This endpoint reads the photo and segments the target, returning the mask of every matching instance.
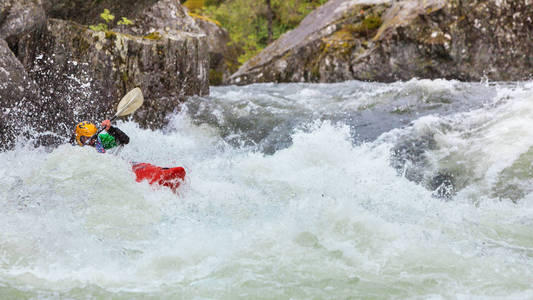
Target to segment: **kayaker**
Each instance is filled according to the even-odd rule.
[[[99,134],[95,140],[90,138],[98,132],[98,128],[93,124],[87,121],[84,121],[77,124],[75,130],[75,139],[78,145],[82,146],[87,145],[92,146],[96,148],[98,152],[103,153],[107,150],[117,146],[129,143],[129,137],[122,131],[116,127],[111,126],[111,120],[104,120],[100,125],[108,132]]]

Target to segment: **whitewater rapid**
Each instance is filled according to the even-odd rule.
[[[267,84],[211,88],[211,97],[190,99],[162,130],[141,129],[134,121],[119,121],[116,125],[129,135],[132,142],[116,154],[101,155],[90,149],[63,145],[51,148],[33,147],[31,140],[20,141],[16,149],[0,154],[0,298],[227,299],[470,298],[533,298],[533,179],[533,82],[507,83],[464,83],[442,80],[414,80],[389,84],[350,82],[335,84]],[[129,161],[148,162],[163,166],[185,166],[188,178],[177,195],[168,190],[135,182]]]

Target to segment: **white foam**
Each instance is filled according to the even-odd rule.
[[[531,233],[533,207],[530,193],[517,204],[495,198],[475,181],[448,202],[432,197],[431,191],[399,175],[390,165],[390,154],[396,138],[407,133],[435,132],[438,149],[428,152],[438,165],[444,157],[455,154],[464,157],[465,164],[490,185],[490,178],[530,147],[531,98],[519,96],[518,90],[503,104],[445,118],[433,115],[418,119],[412,127],[396,130],[374,142],[354,145],[349,127],[319,120],[291,134],[292,145],[271,155],[227,145],[215,128],[196,124],[184,113],[174,116],[164,130],[146,130],[129,121],[116,123],[132,140],[118,156],[97,154],[91,149],[65,145],[51,151],[23,146],[0,154],[0,284],[40,296],[75,298],[81,294],[120,298],[142,296],[164,298],[179,294],[185,298],[254,298],[266,295],[273,298],[342,298],[358,295],[382,298],[479,297],[532,297],[530,279],[533,272]],[[188,171],[187,180],[177,196],[164,189],[153,189],[146,183],[136,183],[130,170],[129,160],[144,161],[166,166],[185,165]]]

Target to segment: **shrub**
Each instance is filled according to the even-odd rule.
[[[270,10],[272,14],[272,37],[269,37],[268,23],[269,9],[265,0],[187,0],[184,6],[191,7],[199,13],[215,20],[219,22],[229,33],[233,43],[244,49],[244,53],[238,58],[241,64],[254,56],[267,46],[271,39],[275,40],[284,33],[296,27],[304,17],[317,7],[328,0],[271,0]]]

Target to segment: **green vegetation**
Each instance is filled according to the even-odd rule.
[[[239,58],[241,64],[256,55],[270,43],[278,38],[284,33],[296,27],[304,17],[317,7],[328,1],[326,0],[187,0],[182,4],[190,10],[193,17],[203,16],[216,21],[224,28],[228,30],[233,43],[245,51]]]
[[[100,23],[96,25],[90,25],[89,28],[94,31],[108,31],[109,29],[109,25],[111,25],[113,20],[115,19],[115,17],[108,9],[104,9],[104,11],[100,14],[100,18],[106,23]],[[120,25],[132,25],[133,21],[130,20],[125,17],[123,17],[119,20],[117,24]]]
[[[116,23],[119,25],[124,25],[129,26],[127,25],[132,25],[134,24],[133,21],[130,20],[125,17],[122,17],[122,19]]]
[[[210,85],[219,85],[223,84],[223,76],[222,72],[217,71],[213,69],[210,69],[209,72],[209,79]]]
[[[158,31],[153,31],[155,32],[152,32],[142,38],[153,40],[159,40],[163,37],[162,36]]]

